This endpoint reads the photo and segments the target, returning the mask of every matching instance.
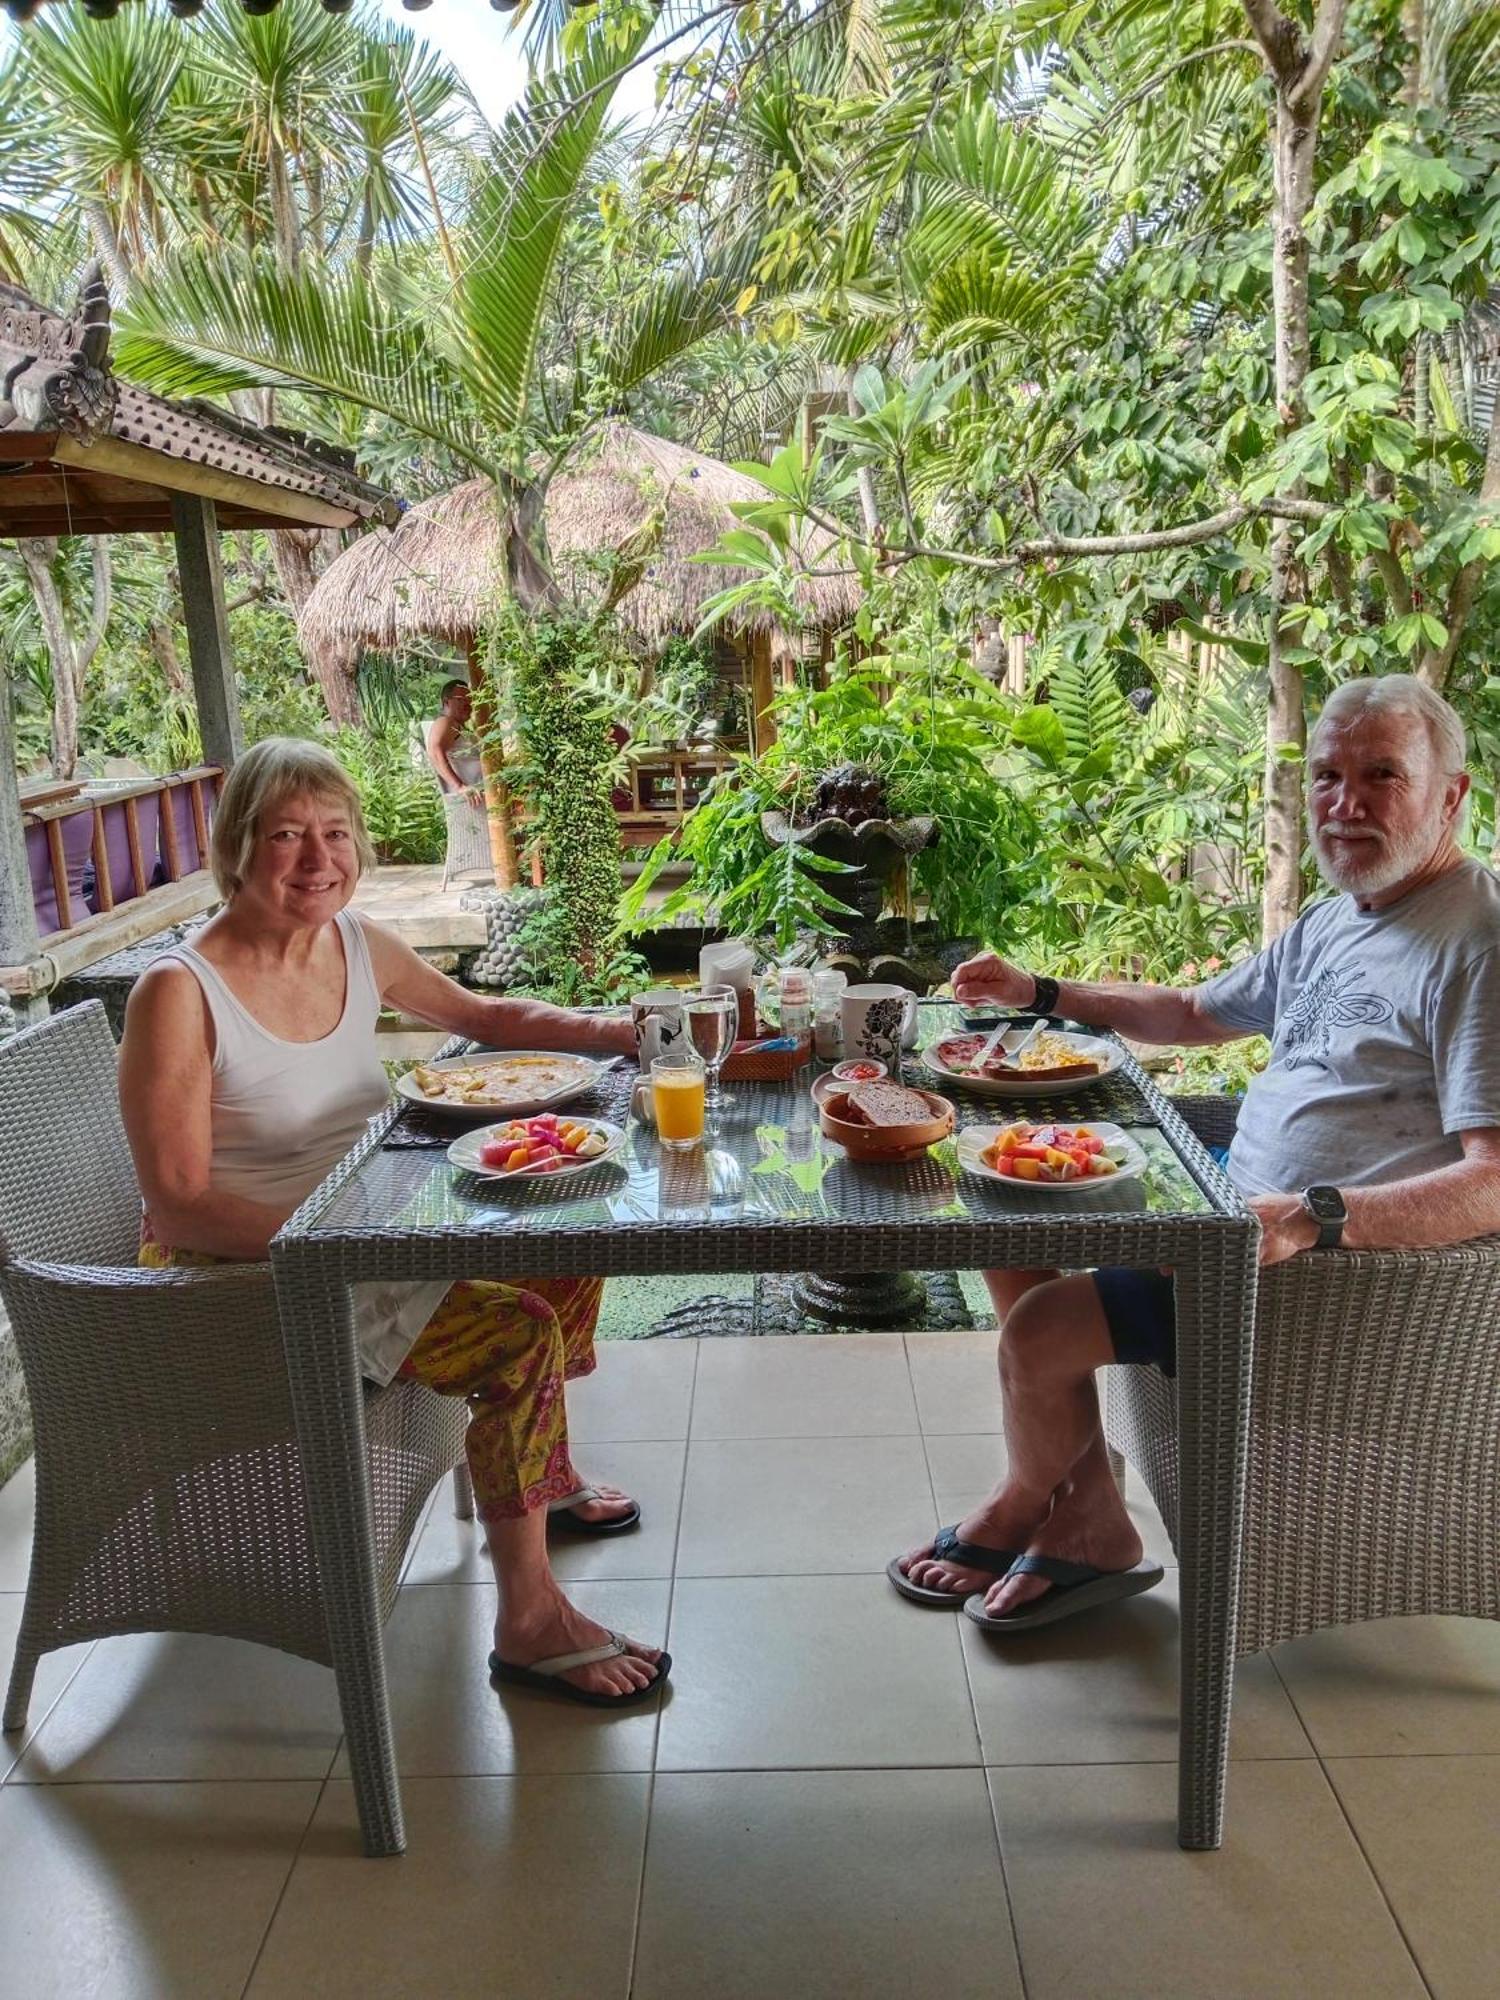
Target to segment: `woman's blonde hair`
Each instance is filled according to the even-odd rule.
[[[243,884],[262,820],[289,797],[310,796],[339,806],[347,813],[356,851],[358,874],[375,865],[376,855],[366,829],[359,792],[350,777],[334,757],[320,745],[304,739],[271,736],[254,745],[234,765],[217,803],[211,834],[210,863],[216,885],[227,902]]]

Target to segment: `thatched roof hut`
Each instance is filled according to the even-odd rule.
[[[722,462],[614,421],[553,478],[546,497],[545,528],[553,565],[562,582],[585,581],[590,569],[663,510],[664,524],[638,581],[620,599],[614,615],[650,650],[672,635],[694,631],[709,597],[750,575],[749,570],[692,561],[741,523],[730,505],[767,499],[765,488]],[[329,566],[305,604],[300,630],[309,650],[346,656],[357,648],[393,652],[418,639],[444,639],[467,649],[495,609],[496,576],[501,573],[498,515],[490,482],[479,478],[410,508],[395,526],[365,534]],[[860,603],[856,578],[816,572],[821,542],[807,544],[808,575],[800,587],[809,623],[828,631],[851,622]],[[752,609],[728,621],[728,629],[740,637],[770,636],[772,652],[792,651],[792,641],[769,614]],[[602,576],[579,594],[596,597],[604,587]]]

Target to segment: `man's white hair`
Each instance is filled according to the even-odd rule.
[[[1467,767],[1467,735],[1458,713],[1446,699],[1412,675],[1402,673],[1349,680],[1334,688],[1323,705],[1313,732],[1313,742],[1324,729],[1345,726],[1369,711],[1410,716],[1425,723],[1438,765],[1445,776],[1457,775]]]

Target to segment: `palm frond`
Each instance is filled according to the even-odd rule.
[[[618,18],[594,23],[581,58],[553,78],[534,82],[522,103],[508,114],[496,138],[496,162],[476,196],[463,250],[463,275],[454,293],[455,325],[450,357],[483,417],[498,433],[518,434],[524,418],[549,289],[573,205],[603,127],[620,68],[646,43],[655,18],[644,8],[625,26]]]
[[[289,275],[268,261],[225,250],[217,255],[183,254],[139,281],[119,325],[115,351],[121,372],[163,393],[215,396],[253,387],[298,390],[315,399],[349,403],[392,420],[482,470],[492,468],[481,428],[422,321],[404,314],[356,270],[330,271],[308,265]]]

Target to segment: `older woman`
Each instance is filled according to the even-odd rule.
[[[394,936],[346,909],[363,868],[374,860],[354,784],[327,751],[303,740],[267,739],[238,761],[224,789],[212,833],[212,866],[225,906],[192,940],[156,961],[131,994],[119,1071],[123,1114],[145,1201],[141,1262],[153,1264],[266,1258],[271,1237],[354,1142],[389,1095],[373,1032],[381,1004],[491,1045],[622,1052],[634,1046],[630,1026],[519,999],[477,997],[437,972]],[[549,1281],[517,1286],[480,1282],[356,1288],[356,1321],[364,1373],[380,1383],[399,1373],[469,1401],[468,1461],[500,1591],[491,1670],[496,1678],[611,1707],[646,1698],[669,1673],[667,1655],[607,1631],[568,1603],[551,1572],[545,1543],[549,1514],[587,1532],[630,1527],[639,1515],[626,1494],[585,1486],[569,1459],[563,1380],[592,1371],[600,1280]]]

